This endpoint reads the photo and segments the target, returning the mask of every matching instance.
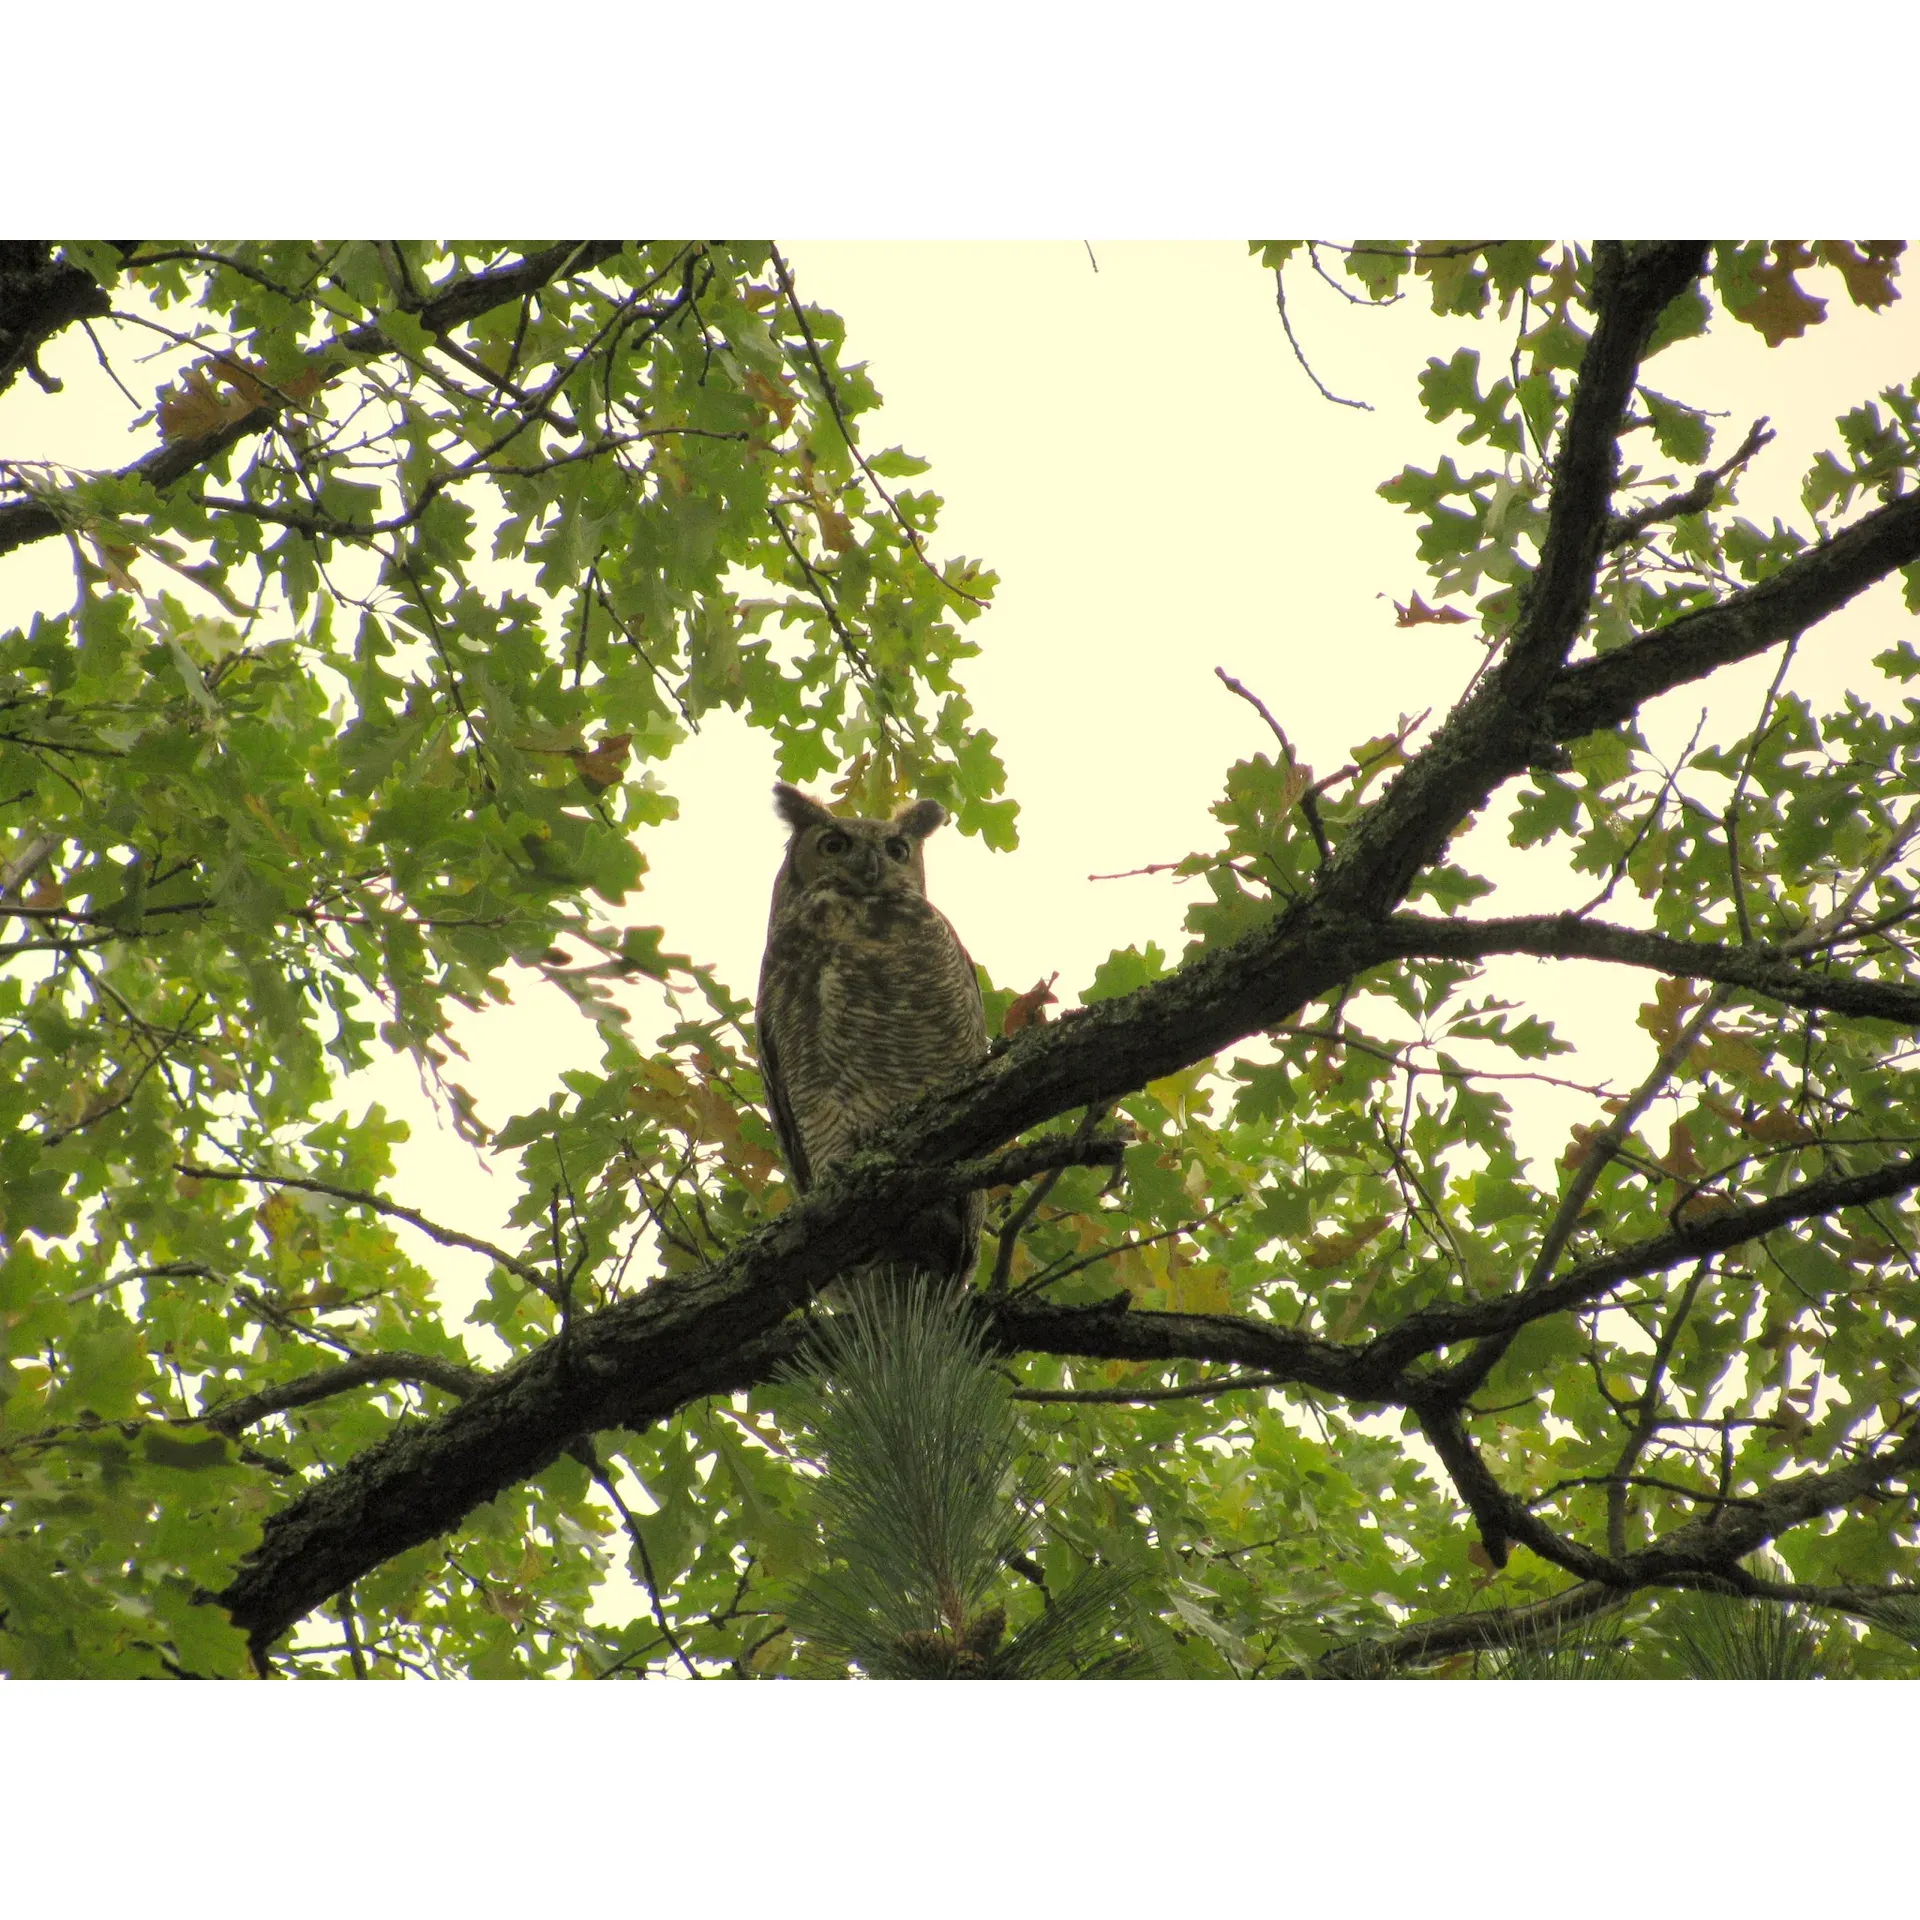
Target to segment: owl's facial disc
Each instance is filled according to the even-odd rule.
[[[878,893],[887,886],[892,870],[902,861],[907,851],[902,841],[902,856],[893,856],[891,842],[884,853],[880,844],[867,836],[849,834],[838,829],[828,829],[816,843],[816,852],[823,864],[821,880],[839,890],[856,894]]]

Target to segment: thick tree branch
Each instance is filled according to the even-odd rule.
[[[219,1599],[262,1649],[302,1615],[393,1554],[448,1530],[477,1505],[540,1473],[582,1436],[610,1428],[642,1429],[691,1401],[755,1384],[793,1352],[798,1331],[779,1324],[820,1287],[873,1252],[886,1222],[936,1203],[970,1184],[1000,1183],[1108,1144],[1062,1135],[960,1168],[894,1167],[866,1154],[697,1278],[668,1280],[594,1315],[576,1315],[562,1335],[484,1381],[446,1415],[393,1433],[270,1519],[262,1543]]]
[[[1547,1599],[1519,1606],[1482,1609],[1414,1624],[1389,1637],[1341,1646],[1323,1656],[1310,1671],[1317,1677],[1349,1679],[1375,1678],[1435,1664],[1468,1652],[1502,1653],[1527,1646],[1551,1646],[1585,1622],[1621,1608],[1631,1596],[1631,1590],[1596,1582],[1583,1582]],[[1714,1573],[1645,1581],[1644,1585],[1732,1593],[1781,1605],[1807,1606],[1845,1613],[1872,1624],[1887,1625],[1888,1604],[1920,1600],[1920,1593],[1909,1587],[1820,1586],[1773,1582],[1731,1563]]]
[[[1904,1436],[1830,1472],[1801,1474],[1750,1500],[1709,1511],[1628,1556],[1621,1565],[1636,1584],[1670,1582],[1684,1575],[1724,1575],[1733,1564],[1802,1522],[1836,1510],[1899,1479],[1920,1475],[1920,1421],[1911,1421]]]
[[[38,370],[38,351],[52,337],[76,321],[104,316],[112,305],[106,290],[83,268],[54,259],[51,242],[0,239],[0,393],[4,393],[23,369],[43,385],[49,382]]]
[[[1548,1599],[1519,1606],[1481,1609],[1412,1625],[1389,1637],[1340,1646],[1322,1657],[1311,1671],[1318,1678],[1367,1679],[1432,1665],[1464,1653],[1505,1651],[1521,1647],[1554,1644],[1572,1628],[1622,1606],[1625,1595],[1599,1582],[1584,1582]]]
[[[1029,1176],[1084,1142],[1064,1135],[952,1169],[866,1154],[700,1277],[666,1281],[597,1314],[575,1317],[568,1332],[479,1385],[460,1406],[373,1446],[269,1520],[262,1544],[220,1599],[263,1647],[313,1607],[392,1555],[451,1528],[472,1508],[542,1471],[580,1435],[611,1427],[643,1428],[694,1400],[755,1385],[793,1351],[798,1331],[780,1323],[829,1280],[871,1254],[886,1221],[933,1204],[962,1187]],[[1361,1347],[1344,1347],[1272,1323],[1226,1316],[1143,1313],[1002,1299],[989,1308],[997,1345],[1103,1359],[1214,1361],[1248,1368],[1364,1403],[1421,1401],[1428,1412],[1459,1402],[1444,1379],[1409,1380],[1408,1364],[1446,1345],[1509,1332],[1530,1320],[1598,1299],[1623,1280],[1726,1249],[1796,1220],[1908,1191],[1920,1183],[1920,1156],[1858,1176],[1823,1176],[1771,1200],[1706,1218],[1576,1267],[1534,1292],[1426,1309]],[[1514,1537],[1527,1540],[1540,1526],[1516,1510]],[[982,1071],[1043,1051],[1020,1044]],[[1092,1022],[1092,1016],[1043,1030],[1048,1039]],[[921,1126],[916,1147],[940,1130]]]
[[[1585,623],[1608,527],[1618,461],[1618,433],[1643,352],[1662,310],[1695,280],[1707,261],[1705,244],[1688,242],[1630,248],[1604,244],[1595,255],[1597,317],[1552,475],[1551,503],[1539,566],[1524,585],[1520,609],[1503,657],[1359,822],[1322,876],[1316,895],[1330,907],[1370,918],[1396,908],[1415,874],[1437,857],[1451,835],[1504,780],[1523,770],[1536,755],[1538,707]]]
[[[488,1241],[436,1223],[414,1209],[365,1190],[350,1188],[306,1177],[278,1175],[251,1169],[215,1169],[184,1162],[176,1164],[175,1172],[190,1179],[249,1183],[316,1193],[369,1208],[385,1216],[403,1220],[443,1246],[482,1254],[540,1291],[550,1293],[553,1282],[544,1272]]]
[[[1709,607],[1677,617],[1608,654],[1567,667],[1543,695],[1535,738],[1543,742],[1565,742],[1628,721],[1645,701],[1803,633],[1881,579],[1920,558],[1920,491],[1879,507],[1839,533],[1803,551],[1772,576]]]
[[[1148,1405],[1194,1398],[1210,1398],[1223,1393],[1261,1389],[1288,1384],[1277,1375],[1239,1372],[1211,1376],[1182,1386],[1153,1388],[1144,1386],[1106,1389],[1066,1390],[1016,1389],[1009,1396],[1016,1402],[1042,1404]]]
[[[1477,1525],[1489,1561],[1496,1570],[1506,1565],[1511,1543],[1524,1544],[1542,1558],[1581,1579],[1616,1586],[1621,1584],[1617,1562],[1555,1531],[1520,1500],[1500,1486],[1467,1433],[1456,1403],[1443,1400],[1414,1406],[1422,1431],[1444,1466]]]
[[[1711,980],[1794,1006],[1920,1027],[1920,987],[1800,966],[1777,949],[1761,945],[1725,946],[1687,941],[1567,914],[1495,920],[1451,919],[1399,914],[1386,924],[1385,938],[1395,944],[1395,957],[1480,958],[1497,953],[1519,953],[1559,959],[1591,959],[1642,968],[1670,977]]]
[[[1920,1189],[1920,1153],[1892,1161],[1865,1174],[1823,1174],[1772,1198],[1691,1219],[1665,1232],[1576,1264],[1545,1285],[1486,1300],[1421,1309],[1369,1343],[1373,1364],[1390,1377],[1411,1362],[1446,1345],[1517,1331],[1521,1326],[1555,1312],[1592,1305],[1625,1281],[1660,1272],[1758,1239],[1785,1226]],[[1443,1375],[1455,1400],[1473,1388]]]
[[[1661,314],[1704,271],[1709,250],[1704,242],[1636,244],[1602,243],[1593,254],[1595,329],[1583,356],[1573,402],[1551,478],[1551,514],[1538,568],[1527,587],[1524,605],[1510,641],[1499,693],[1505,703],[1539,690],[1560,667],[1583,622],[1610,527],[1609,511],[1619,464],[1618,436],[1638,375],[1640,360]]]
[[[1127,1311],[1124,1295],[1110,1304],[1074,1308],[1018,1299],[992,1305],[993,1338],[1003,1351],[1029,1350],[1094,1359],[1142,1362],[1200,1361],[1244,1367],[1269,1377],[1269,1383],[1317,1387],[1361,1404],[1459,1403],[1472,1388],[1449,1373],[1410,1375],[1413,1364],[1446,1347],[1514,1333],[1534,1320],[1596,1303],[1625,1282],[1722,1252],[1800,1222],[1920,1189],[1920,1153],[1863,1174],[1823,1174],[1769,1199],[1688,1221],[1669,1231],[1576,1264],[1554,1280],[1530,1290],[1421,1309],[1369,1341],[1348,1346],[1267,1321],[1241,1317]]]
[[[403,1352],[373,1352],[217,1405],[200,1416],[200,1424],[231,1435],[265,1419],[369,1385],[393,1382],[434,1386],[462,1398],[476,1389],[487,1377],[480,1372],[440,1358]]]

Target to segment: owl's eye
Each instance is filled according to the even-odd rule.
[[[835,856],[845,853],[850,845],[849,836],[835,830],[824,835],[819,843],[819,850],[830,856]]]
[[[910,850],[907,842],[901,837],[891,837],[885,843],[887,854],[892,860],[903,863],[909,858]]]

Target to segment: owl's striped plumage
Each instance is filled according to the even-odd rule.
[[[758,1046],[770,1111],[794,1183],[802,1192],[851,1153],[864,1135],[939,1082],[983,1058],[988,1047],[982,999],[971,961],[949,923],[926,898],[922,842],[947,819],[938,803],[922,799],[888,821],[839,818],[811,797],[783,783],[774,788],[776,807],[793,832],[774,890],[756,1014]],[[887,1239],[882,1259],[962,1280],[971,1271],[983,1219],[983,1198],[975,1194],[899,1224]]]

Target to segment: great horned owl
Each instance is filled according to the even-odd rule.
[[[850,1154],[863,1135],[934,1085],[984,1057],[988,1046],[981,994],[971,961],[947,920],[926,898],[922,842],[948,818],[937,801],[918,800],[887,821],[839,817],[792,785],[774,786],[776,809],[793,831],[774,891],[757,1001],[757,1044],[771,1115],[794,1183],[801,1192]],[[880,1259],[963,1281],[972,1269],[983,1219],[984,1198],[976,1193],[899,1223],[887,1236]]]

